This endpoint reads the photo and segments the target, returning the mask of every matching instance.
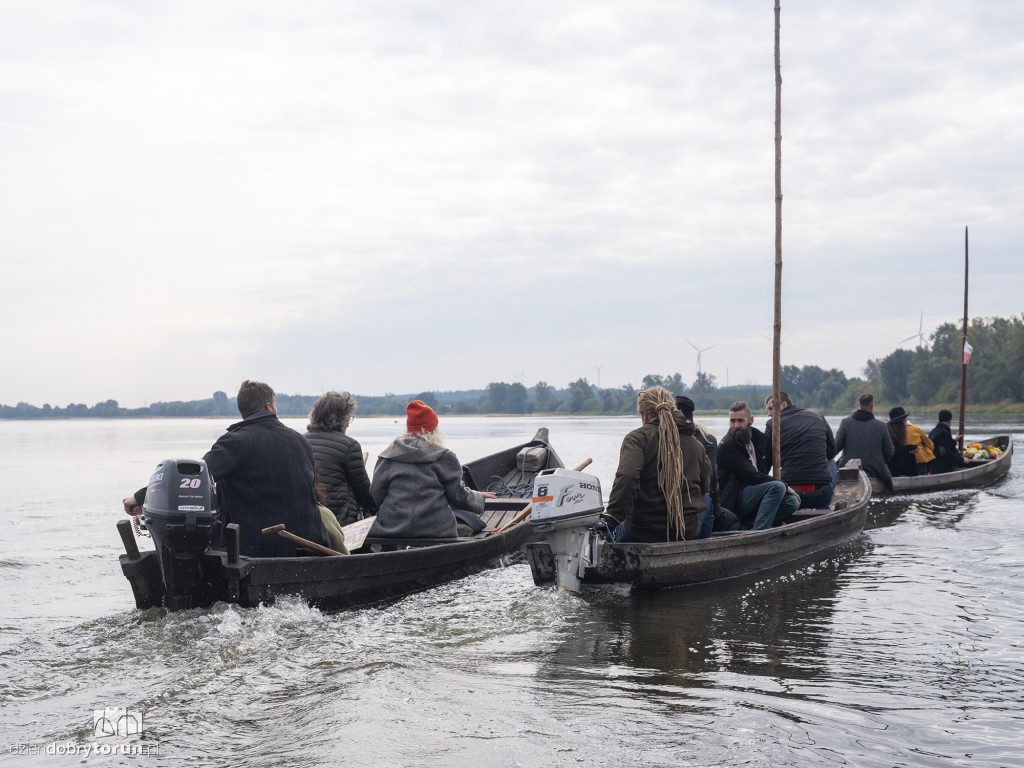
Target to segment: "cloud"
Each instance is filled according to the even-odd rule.
[[[771,10],[742,3],[429,3],[416,1],[288,6],[266,2],[145,4],[110,1],[14,6],[1,11],[0,158],[3,168],[5,280],[0,285],[0,341],[11,371],[0,384],[0,402],[141,401],[201,397],[259,375],[287,393],[342,387],[365,393],[485,386],[490,380],[543,379],[560,386],[602,368],[602,384],[637,384],[644,374],[693,371],[687,337],[715,347],[702,361],[720,382],[769,379],[774,267],[774,83]],[[972,304],[988,315],[1020,312],[1011,287],[1021,280],[1024,79],[1023,10],[938,3],[825,5],[795,1],[783,7],[783,232],[786,363],[839,367],[852,374],[914,330],[921,310],[932,329],[958,313],[964,225],[972,231]]]

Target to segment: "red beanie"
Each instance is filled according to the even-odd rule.
[[[438,425],[438,418],[435,412],[428,406],[420,400],[414,400],[407,405],[407,432],[411,434],[425,433],[434,431]]]

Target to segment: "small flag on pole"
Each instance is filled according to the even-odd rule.
[[[971,364],[972,360],[973,347],[969,343],[965,341],[963,349],[963,364],[966,365]]]

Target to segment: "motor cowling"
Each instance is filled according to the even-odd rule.
[[[599,521],[604,508],[600,484],[597,477],[573,470],[558,468],[540,471],[535,481],[531,524],[545,532],[554,557],[557,587],[576,592],[581,592],[581,577],[586,567],[593,565],[600,553],[601,539],[594,533],[594,526]]]
[[[166,459],[158,464],[149,481],[143,506],[143,520],[153,539],[160,566],[164,589],[164,606],[170,610],[186,609],[204,601],[209,587],[202,577],[201,568],[202,557],[210,543],[218,516],[214,483],[204,461],[195,459]]]
[[[596,521],[604,510],[600,482],[597,477],[574,470],[562,468],[541,470],[535,479],[531,525],[543,526],[585,525]]]

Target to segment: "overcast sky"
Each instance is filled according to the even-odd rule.
[[[718,384],[770,383],[775,235],[773,1],[663,0],[268,2],[0,1],[0,246],[4,257],[0,289],[0,402],[62,405],[114,398],[124,406],[234,392],[242,378],[265,379],[280,392],[306,395],[339,388],[366,395],[484,387],[490,382],[639,384],[646,373],[696,375],[696,345]],[[783,364],[837,367],[852,376],[923,326],[924,335],[962,315],[964,226],[971,226],[971,316],[1010,316],[1024,311],[1024,4],[1017,2],[782,2]]]

